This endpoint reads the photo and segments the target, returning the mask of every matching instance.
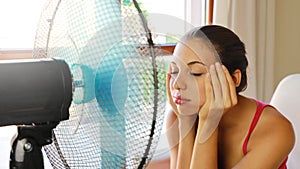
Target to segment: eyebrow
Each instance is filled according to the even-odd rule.
[[[206,66],[203,62],[197,61],[192,61],[187,64],[187,65],[200,64]]]
[[[200,64],[206,66],[203,62],[197,61],[192,61],[187,64],[188,66],[191,65],[196,64]],[[172,61],[170,64],[172,64],[176,65],[176,63]]]

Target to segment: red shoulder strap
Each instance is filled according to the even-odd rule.
[[[266,108],[267,104],[264,103],[257,100],[255,100],[258,106],[257,105],[257,109],[253,119],[251,123],[250,128],[244,142],[243,147],[243,152],[245,156],[247,153],[247,145],[250,137],[254,129],[255,128],[258,121],[265,106]]]
[[[251,123],[250,128],[243,144],[243,152],[245,156],[247,153],[247,145],[250,137],[260,117],[264,108],[267,106],[271,106],[269,105],[257,100],[255,100],[258,106],[257,105],[257,109],[253,119]],[[284,162],[283,162],[279,168],[280,169],[287,169],[286,165],[288,158],[289,157],[287,157]]]

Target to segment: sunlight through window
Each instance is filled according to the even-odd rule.
[[[45,2],[45,0],[0,0],[0,19],[1,23],[0,30],[0,50],[7,49],[32,49],[34,44],[34,40],[38,22]]]

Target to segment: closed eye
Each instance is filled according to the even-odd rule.
[[[204,74],[202,73],[191,73],[193,72],[189,73],[194,76],[200,76]]]

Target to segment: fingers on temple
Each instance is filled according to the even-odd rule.
[[[223,68],[222,67],[220,63],[216,63],[216,68],[219,80],[221,85],[222,95],[224,103],[224,106],[227,107],[231,106],[231,101],[230,90],[228,82]]]
[[[211,84],[211,79],[209,78],[211,78],[209,73],[207,73],[205,80],[205,87],[206,91],[205,89],[206,93],[206,100],[211,101],[213,98],[213,92]]]
[[[207,117],[208,114],[207,114],[212,103],[214,98],[213,93],[213,89],[211,83],[211,78],[210,73],[208,73],[206,74],[205,83],[205,92],[206,102],[202,108],[199,110],[201,110],[199,115],[203,117]]]
[[[218,77],[215,65],[211,65],[210,68],[210,74],[211,80],[214,96],[214,98],[215,102],[219,104],[219,103],[223,102],[221,87],[220,81]]]
[[[222,65],[227,81],[229,87],[231,100],[232,104],[232,105],[236,105],[237,103],[237,98],[236,87],[231,75],[227,69],[224,65]]]

